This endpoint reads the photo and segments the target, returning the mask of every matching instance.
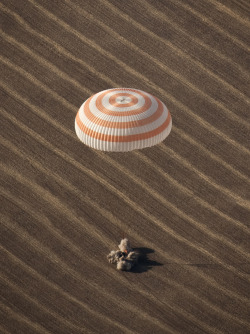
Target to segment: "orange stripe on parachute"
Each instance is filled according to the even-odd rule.
[[[110,97],[109,102],[112,105],[116,107],[122,108],[126,107],[130,107],[137,104],[138,102],[138,98],[135,96],[131,94],[125,93],[117,93],[119,94],[115,94]],[[126,96],[130,98],[131,98],[131,102],[124,104],[122,104],[118,102],[116,102],[116,98],[120,97],[124,97],[122,96]]]
[[[136,120],[128,122],[112,122],[100,119],[93,115],[89,107],[89,105],[91,101],[90,99],[87,100],[84,106],[84,113],[87,118],[92,122],[96,124],[100,124],[102,127],[113,128],[123,129],[126,128],[138,127],[146,125],[151,123],[155,121],[159,118],[160,118],[163,112],[163,105],[160,100],[159,101],[156,97],[156,101],[158,102],[158,107],[154,114],[146,118],[140,120]],[[114,115],[113,114],[113,112],[109,112],[110,116]]]
[[[141,107],[140,108],[129,111],[112,111],[112,115],[115,116],[130,116],[134,115],[139,114],[147,110],[151,107],[152,103],[151,99],[145,94],[141,92],[140,92],[130,89],[130,91],[139,94],[144,97],[145,101],[145,104]],[[110,115],[111,111],[103,106],[102,104],[102,100],[103,98],[107,93],[106,91],[97,97],[96,104],[96,106],[99,110],[101,112]],[[110,93],[114,92],[118,89],[116,89],[108,91],[108,93]],[[87,103],[87,101],[92,100],[93,97],[91,97],[85,102]],[[128,91],[129,91],[129,89],[125,90]]]
[[[136,134],[132,135],[120,136],[111,135],[99,133],[88,128],[84,125],[80,119],[79,115],[79,111],[76,117],[76,121],[78,126],[82,132],[83,132],[87,135],[98,140],[112,142],[129,142],[142,140],[150,138],[155,136],[161,133],[167,128],[170,123],[171,119],[171,115],[168,111],[168,116],[164,123],[162,124],[157,128],[148,132],[144,133]]]

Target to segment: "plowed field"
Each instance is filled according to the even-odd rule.
[[[99,333],[182,334],[216,333],[247,334],[250,330],[250,214],[249,87],[249,22],[250,6],[249,1],[223,0],[125,0],[1,0],[1,139],[1,279],[1,333],[22,334],[46,333],[57,334]],[[168,106],[173,120],[173,129],[165,142],[150,148],[126,153],[106,153],[89,148],[79,141],[74,130],[74,120],[79,107],[90,95],[113,87],[126,87],[140,89],[156,96]],[[133,272],[120,272],[106,260],[106,256],[126,236],[145,257]]]

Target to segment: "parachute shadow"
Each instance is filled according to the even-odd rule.
[[[130,272],[135,273],[141,273],[146,272],[151,269],[155,266],[162,266],[163,264],[156,261],[151,260],[148,258],[148,254],[154,253],[154,250],[149,248],[143,247],[139,247],[141,248],[133,248],[133,252],[134,251],[139,254],[139,259],[137,264],[132,268]]]

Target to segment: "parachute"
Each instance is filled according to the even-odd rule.
[[[75,118],[75,130],[78,137],[83,143],[90,147],[98,150],[107,151],[125,152],[152,146],[161,142],[169,135],[172,125],[172,118],[165,104],[157,98],[150,94],[140,90],[128,88],[115,88],[102,91],[88,98],[81,106]]]

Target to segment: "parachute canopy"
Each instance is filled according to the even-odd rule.
[[[111,151],[124,152],[152,146],[161,142],[169,135],[172,125],[172,121],[171,116],[166,106],[157,98],[150,94],[143,91],[129,88],[116,88],[102,91],[92,96],[85,101],[80,108],[76,116],[75,123],[75,130],[77,135],[82,142],[92,148],[105,151]]]

